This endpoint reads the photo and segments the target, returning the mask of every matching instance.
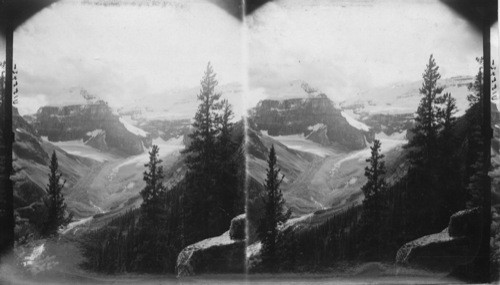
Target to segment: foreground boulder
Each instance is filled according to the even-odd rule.
[[[477,253],[479,243],[478,242],[480,233],[477,223],[477,217],[479,217],[479,209],[474,209],[466,210],[455,213],[450,219],[449,227],[439,233],[428,235],[407,243],[398,250],[396,258],[396,262],[400,264],[409,265],[437,271],[451,271],[455,266],[466,264],[471,262]]]
[[[472,236],[476,235],[480,232],[481,228],[481,213],[478,207],[457,212],[450,217],[449,225],[448,229],[449,235],[453,237],[466,236]]]
[[[231,222],[229,233],[230,238],[234,240],[241,240],[245,239],[246,233],[246,217],[245,213],[240,215],[232,219]]]
[[[177,260],[177,276],[180,277],[206,273],[245,273],[245,249],[246,243],[245,238],[245,215],[240,215],[233,219],[230,229],[220,236],[206,239],[186,247],[179,254]],[[230,236],[242,238],[234,239]]]

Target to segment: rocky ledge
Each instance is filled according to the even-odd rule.
[[[188,246],[179,253],[177,260],[177,276],[181,277],[210,272],[211,273],[245,273],[245,248],[246,244],[245,237],[245,226],[246,216],[243,214],[232,219],[230,229],[220,236],[209,238]]]
[[[480,234],[480,210],[477,208],[457,212],[450,217],[449,227],[439,233],[428,235],[407,243],[398,250],[396,258],[396,262],[400,264],[414,266],[436,271],[450,271],[457,266],[469,263],[473,260],[478,249],[478,238]]]

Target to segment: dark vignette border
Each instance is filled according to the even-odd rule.
[[[9,177],[12,172],[12,144],[14,137],[12,130],[12,86],[13,48],[13,33],[15,29],[39,11],[58,0],[0,0],[0,36],[4,37],[6,42],[6,73],[5,100],[0,115],[5,120],[0,129],[3,138],[0,144],[0,167],[0,192],[5,194],[1,198],[5,204],[5,218],[0,220],[0,254],[9,252],[14,246],[13,184]],[[498,2],[494,0],[484,0],[480,1],[468,0],[439,0],[468,21],[483,35],[484,79],[483,120],[481,128],[484,142],[484,171],[488,174],[490,163],[490,156],[491,140],[493,136],[493,131],[491,127],[491,75],[490,64],[491,60],[490,37],[490,28],[498,19]],[[490,247],[489,243],[491,218],[490,212],[491,204],[491,179],[487,175],[483,183],[484,198],[483,210],[481,246],[472,266],[464,271],[475,271],[475,282],[489,282],[490,274],[489,258],[490,254]],[[245,15],[251,15],[263,5],[273,0],[216,0],[214,3],[239,20],[243,19],[243,10]],[[456,276],[468,278],[461,273],[456,272]]]

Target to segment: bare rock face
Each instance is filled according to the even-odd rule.
[[[127,155],[136,155],[142,153],[145,147],[151,146],[152,142],[152,138],[148,136],[144,137],[133,133],[121,122],[119,116],[113,113],[112,109],[104,103],[99,104],[77,105],[58,107],[52,107],[48,106],[40,108],[36,115],[33,122],[35,127],[41,136],[47,136],[49,141],[58,141],[81,140],[88,141],[88,144],[101,150],[113,149],[118,151]]]
[[[245,235],[245,214],[236,217],[232,220],[230,229],[220,236],[209,238],[188,246],[179,253],[177,260],[177,277],[188,276],[205,273],[245,273],[245,250],[246,246]]]
[[[229,231],[229,235],[232,240],[244,240],[246,235],[246,214],[242,214],[238,216],[237,216],[231,220],[230,230]]]
[[[284,100],[263,100],[250,112],[250,116],[258,130],[267,130],[270,136],[283,135],[302,134],[307,137],[311,135],[310,139],[316,142],[326,145],[337,143],[349,149],[363,149],[366,145],[365,140],[371,141],[373,138],[373,132],[367,132],[357,129],[349,124],[345,117],[342,116],[341,110],[336,108],[331,100],[324,93],[313,97],[288,99]],[[321,125],[323,128],[314,128]]]
[[[400,264],[415,266],[437,271],[450,271],[457,266],[469,263],[473,260],[477,252],[479,244],[480,226],[480,212],[478,208],[460,211],[452,215],[450,219],[449,227],[439,233],[428,235],[407,243],[398,250],[396,258],[396,262]]]

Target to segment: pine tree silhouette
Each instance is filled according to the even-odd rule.
[[[47,216],[44,223],[42,233],[43,235],[48,236],[56,234],[59,228],[68,224],[72,219],[72,215],[65,217],[66,206],[62,192],[65,182],[66,181],[60,182],[62,175],[58,169],[58,162],[56,153],[54,150],[51,157],[50,165],[49,182],[47,186],[47,197],[43,200],[47,210]]]

